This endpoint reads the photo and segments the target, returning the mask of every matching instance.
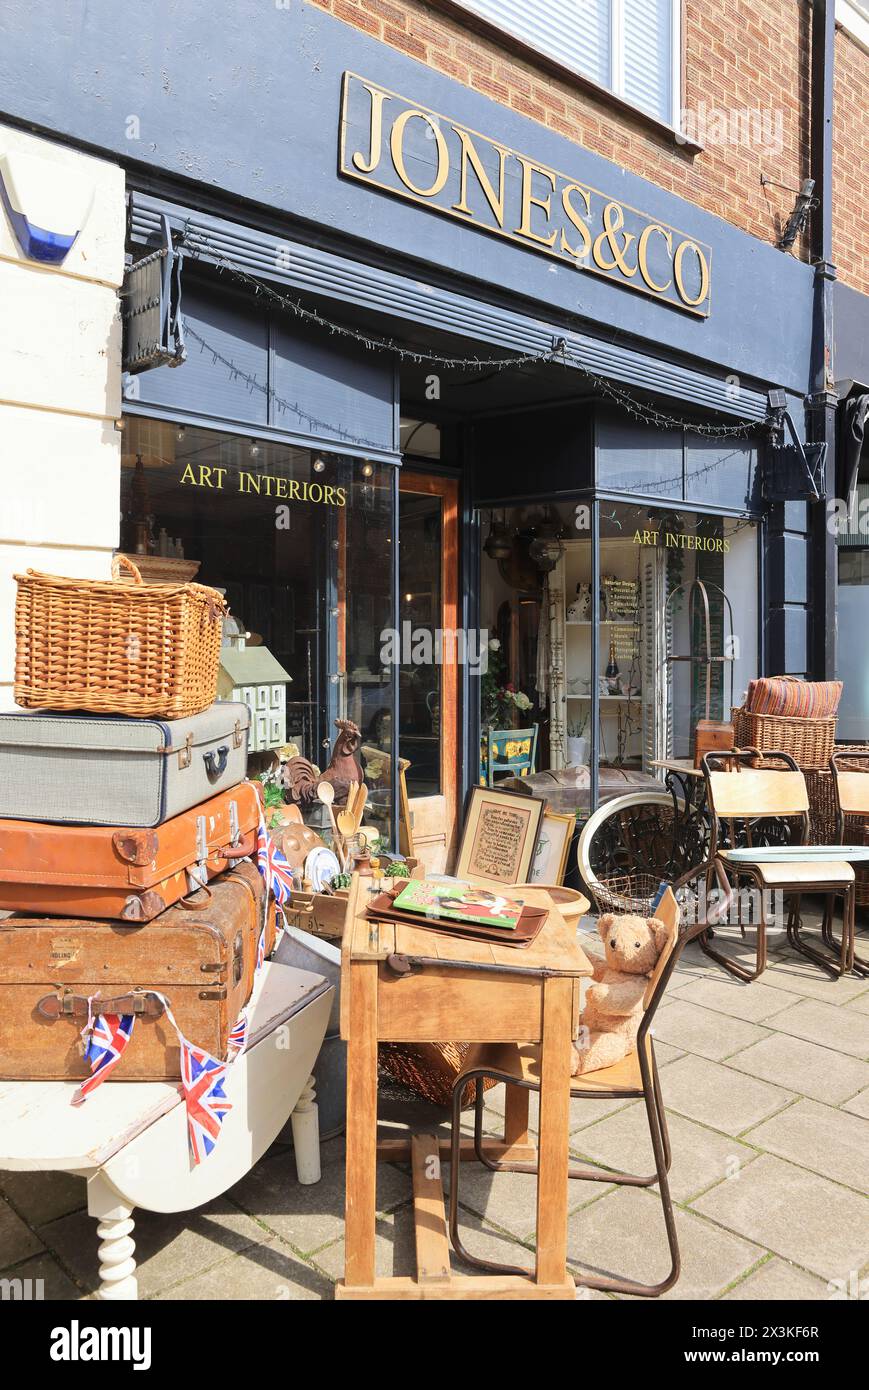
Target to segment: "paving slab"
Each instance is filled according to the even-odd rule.
[[[658,1010],[654,1024],[656,1043],[659,1038],[672,1047],[716,1061],[744,1048],[766,1036],[765,1030],[744,1020],[719,1014],[678,997]]]
[[[87,1206],[86,1180],[76,1175],[57,1171],[7,1171],[0,1173],[0,1190],[24,1219],[32,1226],[39,1226]]]
[[[375,1239],[375,1269],[377,1277],[413,1277],[416,1272],[416,1247],[412,1205],[407,1205],[377,1220]],[[534,1251],[492,1228],[476,1214],[463,1209],[460,1218],[462,1237],[470,1253],[494,1262],[509,1263],[533,1270],[535,1258]],[[316,1254],[315,1262],[333,1284],[344,1275],[344,1243],[343,1239]],[[452,1251],[450,1257],[451,1269],[459,1274],[472,1272]],[[448,1181],[449,1167],[448,1163],[444,1167],[445,1188]]]
[[[857,998],[866,991],[866,981],[852,975],[846,975],[834,980],[815,963],[792,955],[771,961],[760,980],[763,984],[795,995],[814,998],[835,1005],[841,1005]],[[822,949],[820,937],[815,942],[810,934],[804,934],[809,942]]]
[[[745,1137],[760,1148],[864,1193],[869,1192],[869,1122],[863,1118],[805,1098],[754,1129]]]
[[[811,999],[803,999],[776,1016],[774,1026],[776,1030],[860,1058],[869,1057],[869,1016]]]
[[[668,1112],[675,1111],[713,1129],[735,1136],[757,1124],[794,1099],[792,1094],[780,1088],[735,1071],[725,1064],[712,1062],[700,1057],[687,1055],[667,1068],[666,1078],[661,1077],[664,1102]]]
[[[777,1258],[772,1258],[726,1293],[722,1301],[824,1301],[829,1299],[829,1292],[826,1283],[813,1277],[797,1267]]]
[[[158,1295],[159,1301],[319,1301],[333,1298],[333,1282],[311,1266],[275,1236],[249,1247],[201,1274],[176,1284]]]
[[[293,1247],[304,1254],[310,1254],[343,1235],[345,1192],[344,1141],[332,1140],[321,1146],[322,1177],[319,1183],[303,1186],[298,1183],[293,1162],[282,1155],[273,1155],[264,1159],[228,1193],[232,1201]],[[393,1165],[379,1163],[377,1169],[377,1205],[379,1211],[386,1211],[402,1203],[410,1194],[408,1178]]]
[[[672,1163],[669,1180],[673,1200],[684,1202],[715,1184],[757,1157],[756,1149],[671,1112],[667,1117],[672,1151]],[[651,1174],[655,1168],[644,1105],[617,1114],[582,1132],[572,1144],[573,1150],[587,1160],[638,1174]]]
[[[773,1032],[751,1046],[728,1059],[728,1066],[806,1096],[837,1105],[851,1097],[863,1086],[869,1085],[869,1064],[851,1056],[783,1033]]]
[[[4,1280],[21,1280],[20,1295],[23,1299],[37,1301],[76,1301],[83,1297],[81,1291],[52,1256],[44,1253],[24,1261],[3,1275]],[[11,1299],[14,1295],[11,1291],[3,1295],[4,1299]]]
[[[185,1278],[203,1271],[224,1260],[226,1256],[262,1241],[265,1236],[260,1226],[224,1197],[193,1211],[165,1214],[139,1210],[134,1213],[134,1231],[140,1297],[151,1297]],[[91,1293],[99,1287],[97,1222],[84,1211],[63,1217],[41,1228],[40,1233],[46,1245],[72,1274],[84,1290]]]
[[[765,1154],[746,1167],[738,1179],[721,1185],[692,1202],[692,1207],[733,1232],[797,1264],[824,1279],[848,1279],[852,1272],[861,1270],[869,1257],[865,1198],[826,1179],[772,1155]]]
[[[848,1001],[846,1007],[864,1014],[869,1014],[869,989],[866,989],[867,982],[864,978],[861,982],[864,987],[864,992]]]
[[[727,976],[722,968],[718,967],[714,977],[707,977],[690,982],[680,993],[680,1002],[690,1002],[708,1009],[753,1023],[761,1023],[783,1012],[788,1006],[799,1002],[799,996],[780,989],[774,989],[764,984],[763,979],[747,984]]]
[[[0,1200],[0,1269],[4,1269],[21,1261],[43,1249],[43,1244],[5,1200]]]
[[[845,1103],[842,1108],[850,1112],[869,1119],[869,1089],[862,1092]]]
[[[601,1200],[572,1215],[569,1224],[568,1254],[571,1265],[580,1270],[652,1283],[663,1278],[671,1265],[660,1199],[655,1193],[637,1189],[615,1189]],[[712,1299],[760,1259],[764,1252],[760,1247],[698,1218],[694,1213],[676,1208],[676,1224],[683,1268],[679,1281],[664,1297],[675,1300]]]

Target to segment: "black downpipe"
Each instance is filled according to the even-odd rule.
[[[836,427],[838,398],[834,388],[833,345],[833,297],[836,268],[833,262],[833,96],[835,37],[835,0],[814,0],[812,7],[811,110],[811,175],[814,179],[817,207],[812,215],[811,252],[815,272],[811,371],[807,426],[812,442],[827,444],[824,493],[831,500],[836,493]],[[836,671],[836,615],[837,559],[835,537],[827,526],[827,504],[823,501],[812,505],[811,606],[810,664],[816,679],[833,679]]]

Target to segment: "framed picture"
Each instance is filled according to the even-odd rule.
[[[542,800],[525,794],[480,786],[471,788],[466,802],[463,830],[454,872],[456,878],[487,886],[511,886],[529,881],[545,806]]]
[[[565,875],[570,847],[576,822],[574,815],[559,815],[545,811],[530,874],[530,882],[557,886],[561,886]]]

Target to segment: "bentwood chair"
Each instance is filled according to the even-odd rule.
[[[684,945],[705,929],[698,925],[679,932],[679,908],[671,890],[667,890],[654,915],[668,927],[669,942],[661,953],[646,990],[636,1049],[614,1066],[576,1076],[570,1082],[570,1098],[594,1100],[607,1099],[640,1099],[644,1100],[656,1171],[645,1177],[624,1172],[569,1166],[568,1178],[639,1187],[659,1186],[671,1262],[669,1273],[657,1284],[649,1285],[626,1279],[587,1275],[577,1276],[577,1285],[643,1297],[659,1297],[676,1283],[680,1272],[680,1255],[668,1178],[671,1149],[651,1027],[657,1009]],[[481,1044],[471,1050],[452,1091],[451,1171],[449,1201],[449,1229],[452,1246],[463,1261],[483,1271],[511,1274],[528,1274],[527,1268],[497,1264],[470,1254],[464,1247],[459,1230],[460,1134],[462,1096],[468,1081],[476,1081],[474,1148],[476,1158],[493,1172],[538,1173],[537,1163],[492,1160],[484,1151],[482,1131],[484,1094],[483,1080],[489,1078],[532,1091],[540,1089],[540,1046],[513,1044]]]
[[[711,826],[711,851],[707,876],[707,892],[711,891],[715,878],[727,905],[739,901],[739,926],[745,937],[741,903],[733,884],[747,878],[756,888],[756,960],[753,972],[712,946],[708,929],[698,938],[702,950],[744,983],[758,979],[767,965],[766,894],[776,892],[789,899],[787,938],[793,948],[822,967],[836,979],[848,969],[853,950],[855,879],[853,867],[846,862],[813,860],[808,845],[805,859],[796,858],[783,862],[763,861],[763,845],[806,845],[809,829],[809,801],[805,778],[792,757],[785,753],[747,749],[705,754],[703,764]],[[804,893],[843,897],[843,934],[837,961],[807,944],[801,936],[800,901]],[[750,862],[733,854],[740,840],[746,849],[757,849],[757,859]],[[796,830],[785,823],[796,821]]]
[[[862,750],[855,749],[833,753],[830,763],[836,806],[838,840],[840,844],[854,843],[848,839],[848,821],[858,820],[862,834],[869,825],[869,748]],[[822,926],[822,937],[826,946],[836,954],[841,955],[841,942],[836,941],[832,928],[833,919],[832,904],[829,899]],[[869,977],[869,963],[855,954],[855,942],[852,934],[850,966],[856,975]]]

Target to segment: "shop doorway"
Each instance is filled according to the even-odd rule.
[[[443,872],[450,862],[458,811],[458,670],[459,644],[456,638],[459,616],[458,480],[405,467],[399,477],[399,604],[401,652],[399,683],[399,754],[404,772],[411,843],[406,846],[433,871]]]

